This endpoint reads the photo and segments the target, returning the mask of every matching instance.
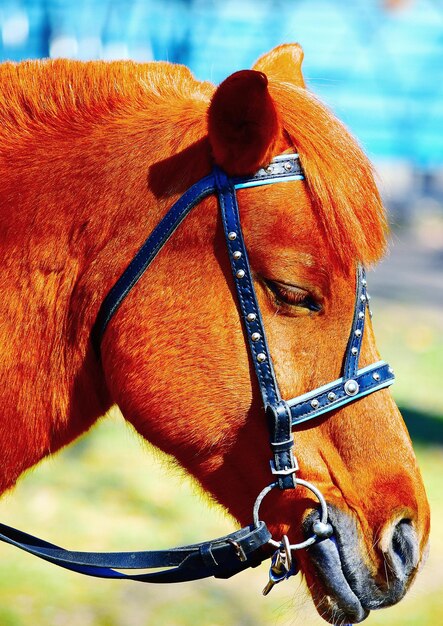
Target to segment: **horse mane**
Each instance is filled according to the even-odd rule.
[[[386,250],[387,223],[384,208],[374,178],[373,167],[355,139],[338,119],[306,89],[286,82],[270,80],[269,86],[286,135],[299,154],[305,173],[319,228],[330,243],[333,254],[341,266],[348,267],[350,263],[357,262],[370,265],[378,261]]]
[[[142,110],[155,103],[170,101],[183,104],[191,99],[208,104],[214,88],[210,83],[197,81],[187,67],[166,62],[137,63],[130,61],[117,61],[113,62],[99,61],[82,62],[63,59],[30,61],[18,63],[7,62],[0,65],[0,141],[10,142],[11,138],[26,134],[30,128],[43,127],[52,128],[66,125],[68,117],[74,115],[77,120],[94,122],[102,117],[120,110],[128,113]]]
[[[167,112],[158,121],[166,124],[171,111],[182,123],[185,118],[193,128],[193,138],[206,134],[205,113],[215,88],[211,83],[197,81],[187,67],[166,62],[144,63],[91,61],[48,60],[0,64],[0,149],[13,146],[37,129],[63,131],[67,124],[89,125],[111,116],[139,114],[153,106],[168,103]],[[386,247],[386,220],[371,165],[356,141],[338,119],[306,89],[270,77],[269,87],[285,134],[299,153],[320,229],[331,246],[331,250],[342,267],[356,261],[369,265],[380,259]],[[185,142],[186,138],[180,134],[177,143]]]

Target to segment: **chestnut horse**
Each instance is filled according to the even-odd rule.
[[[195,80],[187,68],[164,63],[46,61],[2,65],[0,103],[0,226],[2,299],[0,305],[1,491],[9,490],[26,469],[75,439],[116,403],[141,435],[174,458],[242,524],[249,524],[256,494],[270,482],[269,441],[262,403],[240,322],[216,199],[210,195],[195,207],[118,309],[103,336],[100,360],[91,346],[91,330],[103,299],[162,216],[183,193],[217,164],[232,177],[251,174],[280,154],[298,152],[306,180],[239,190],[238,197],[243,230],[274,367],[283,397],[292,398],[340,376],[353,316],[357,265],[372,266],[385,251],[385,218],[369,162],[345,128],[305,87],[301,71],[302,52],[298,45],[283,45],[263,56],[251,71],[243,72],[215,89],[212,84]],[[295,430],[295,447],[301,477],[318,485],[328,502],[338,557],[329,561],[320,551],[300,550],[296,558],[319,612],[327,619],[362,621],[371,610],[396,603],[405,593],[424,559],[429,533],[429,509],[409,437],[388,389],[382,389]],[[273,535],[303,541],[303,523],[317,504],[302,487],[269,494],[260,511]],[[370,320],[362,344],[361,367],[379,360]]]

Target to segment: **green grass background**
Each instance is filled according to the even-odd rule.
[[[193,484],[138,438],[115,412],[74,445],[29,472],[14,491],[4,496],[0,504],[0,520],[73,549],[114,550],[159,548],[208,539],[231,531],[235,525],[220,509],[208,504]],[[317,615],[299,577],[276,587],[268,597],[262,597],[261,590],[267,578],[267,566],[243,573],[228,581],[211,580],[175,585],[153,586],[121,581],[104,581],[84,577],[56,568],[3,544],[0,548],[0,626],[222,626],[288,626],[325,624]],[[430,499],[434,522],[430,557],[426,566],[406,598],[396,607],[372,613],[367,625],[420,626],[443,624],[443,536],[438,526],[443,518],[442,478],[443,474],[443,404],[442,389],[443,358],[442,321],[436,311],[377,302],[375,321],[382,356],[394,365],[398,381],[393,390],[412,434]]]

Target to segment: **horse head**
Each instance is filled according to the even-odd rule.
[[[385,218],[369,162],[345,128],[305,87],[301,71],[302,53],[298,45],[281,46],[260,59],[253,70],[235,73],[214,90],[212,85],[195,81],[186,69],[161,63],[146,66],[54,63],[3,66],[2,146],[9,157],[1,161],[3,179],[1,224],[6,252],[3,267],[12,295],[2,302],[2,411],[3,490],[12,485],[24,469],[76,437],[114,402],[142,436],[173,457],[242,524],[250,524],[257,495],[276,479],[268,466],[272,453],[280,487],[293,479],[298,459],[297,480],[307,481],[324,495],[333,534],[296,553],[297,567],[303,572],[319,612],[327,619],[362,621],[370,610],[393,604],[405,594],[425,556],[429,530],[429,509],[411,443],[398,410],[384,384],[373,386],[379,375],[393,376],[379,361],[361,272],[379,260],[385,248]],[[187,189],[209,174],[213,165],[220,199],[234,192],[230,182],[255,177],[253,185],[238,183],[236,193],[246,250],[227,247],[214,187],[205,193],[123,300],[103,334],[97,359],[89,336],[102,300],[150,231]],[[313,492],[296,482],[296,488],[271,489],[259,511],[275,539],[286,535],[292,543],[304,543],[318,517],[318,504]],[[263,366],[278,383],[286,417],[305,401],[317,419],[307,422],[297,413],[292,437],[270,449],[262,383],[255,373]],[[359,370],[369,374],[371,392],[341,401],[325,386],[328,412],[316,411],[320,401],[310,393],[340,378],[355,349]],[[246,322],[259,322],[238,305],[239,282],[245,277],[253,285],[264,328],[250,332]],[[282,171],[301,163],[304,175],[262,186],[275,162]],[[290,467],[278,467],[279,449],[286,446]],[[250,268],[233,271],[232,260],[245,262],[247,252]],[[350,397],[359,390],[358,380],[346,380]],[[226,239],[240,241],[240,232],[227,233]],[[25,252],[23,261],[13,262],[18,250]],[[350,334],[359,340],[349,353]],[[260,352],[248,350],[256,340]]]
[[[385,218],[369,162],[344,126],[306,90],[301,71],[302,51],[295,46],[282,46],[261,58],[253,70],[236,72],[214,91],[207,114],[207,135],[150,167],[149,188],[161,203],[204,172],[211,158],[230,176],[245,176],[268,164],[275,155],[298,151],[306,180],[238,190],[242,226],[258,301],[282,398],[292,398],[340,377],[353,318],[358,264],[372,266],[385,249]],[[249,523],[256,494],[270,482],[268,433],[264,411],[236,301],[234,286],[215,197],[206,198],[193,210],[128,297],[106,331],[102,345],[102,363],[108,389],[126,417],[144,437],[178,460],[239,522]],[[299,476],[318,486],[327,500],[334,536],[296,554],[319,612],[328,619],[362,621],[370,610],[397,603],[408,589],[426,552],[429,528],[429,509],[408,433],[388,389],[382,389],[293,430],[299,468]],[[261,513],[275,537],[288,536],[292,542],[303,540],[317,508],[311,493],[299,486],[296,490],[273,491],[263,503]],[[359,364],[363,368],[379,360],[371,320],[367,320]]]

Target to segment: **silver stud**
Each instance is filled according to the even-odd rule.
[[[366,297],[363,293],[360,298],[360,299],[362,302],[366,302]]]
[[[390,374],[394,374],[394,371],[392,367],[388,367],[388,371]]]
[[[364,319],[365,315],[366,314],[362,311],[360,311],[358,315],[359,320],[360,319]]]
[[[286,171],[291,171],[292,167],[292,163],[288,161],[284,163],[284,167]]]
[[[359,389],[359,385],[358,385],[357,381],[353,380],[354,379],[350,379],[345,383],[344,388],[345,393],[349,396],[354,396],[358,393]]]
[[[330,392],[329,394],[328,392],[328,399],[331,403],[332,402],[336,399],[336,394],[334,392]]]
[[[252,322],[256,320],[257,317],[255,313],[248,313],[246,317],[246,318],[248,322]]]
[[[261,337],[260,333],[256,332],[253,332],[251,336],[252,341],[255,342],[259,341],[261,338]]]
[[[365,286],[367,285],[367,281],[364,277],[364,279],[362,279],[362,285]]]
[[[372,377],[375,381],[379,381],[380,379],[380,374],[377,372],[375,372]]]
[[[267,358],[265,353],[258,353],[256,358],[259,363],[262,363],[267,360],[265,359]]]
[[[272,174],[274,170],[273,166],[271,165],[270,165],[266,167],[265,170],[268,174]]]
[[[361,338],[362,332],[360,329],[356,329],[354,335],[355,333],[355,336],[359,338],[360,336]]]
[[[234,250],[233,255],[234,260],[238,260],[242,257],[242,253],[239,251],[235,251]]]
[[[351,350],[352,355],[355,355],[353,356],[357,355],[358,351],[359,350],[355,347],[354,346]]]
[[[244,277],[245,275],[245,271],[242,269],[241,269],[236,272],[236,277],[240,279]]]
[[[236,232],[235,232],[232,231],[228,233],[228,239],[232,241],[236,240],[237,236]]]
[[[372,320],[373,314],[373,313],[371,309],[369,309],[369,315]]]
[[[319,401],[317,399],[313,399],[310,404],[313,409],[317,409],[319,405]]]

